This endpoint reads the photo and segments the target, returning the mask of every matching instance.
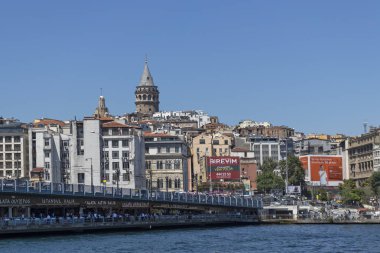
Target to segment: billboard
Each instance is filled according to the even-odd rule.
[[[305,176],[307,181],[311,181],[314,185],[325,186],[337,186],[343,179],[343,175],[342,156],[330,156],[326,155],[326,156],[320,155],[322,156],[314,155],[308,155],[310,156],[299,157],[305,171]]]
[[[240,158],[238,157],[225,156],[221,157],[207,157],[207,174],[209,179],[210,177],[210,171],[211,173],[211,180],[222,180],[220,179],[227,180],[240,180]]]
[[[288,186],[287,193],[290,194],[301,194],[301,186],[296,186],[290,185],[292,186]]]

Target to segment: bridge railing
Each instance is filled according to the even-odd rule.
[[[34,193],[39,194],[71,195],[80,196],[85,196],[102,197],[122,199],[135,199],[153,201],[163,201],[175,203],[187,203],[208,205],[227,206],[245,207],[254,208],[262,208],[263,204],[261,198],[250,196],[237,196],[199,193],[183,192],[150,191],[142,189],[136,189],[120,188],[100,186],[93,186],[81,184],[48,183],[46,182],[34,182],[33,185],[30,181],[24,180],[18,180],[0,179],[0,192]]]

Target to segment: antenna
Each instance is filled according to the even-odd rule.
[[[368,122],[363,122],[364,132],[365,133],[367,133],[367,130]]]

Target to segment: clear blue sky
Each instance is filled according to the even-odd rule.
[[[117,115],[134,111],[134,91],[142,72],[145,54],[148,54],[150,70],[161,93],[161,110],[202,109],[213,115],[218,115],[221,121],[232,125],[243,119],[250,119],[287,125],[305,133],[313,132],[358,134],[363,131],[362,122],[366,121],[374,125],[379,125],[380,63],[380,1],[339,0],[313,1],[242,1],[201,0],[197,1],[73,1],[20,1],[2,0],[0,6],[0,116],[17,118],[26,122],[42,116],[67,120],[92,114],[96,106],[101,86],[111,113]]]

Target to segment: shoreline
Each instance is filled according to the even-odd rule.
[[[217,221],[213,220],[207,221],[182,221],[166,223],[168,222],[152,222],[120,223],[79,224],[51,225],[45,225],[25,226],[0,228],[1,239],[22,237],[24,236],[33,237],[44,236],[67,235],[90,233],[102,233],[123,232],[158,230],[166,230],[188,228],[217,227],[232,227],[236,226],[265,225],[380,225],[380,220],[350,221],[328,222],[330,221],[313,221],[291,220],[284,220],[245,220]]]

